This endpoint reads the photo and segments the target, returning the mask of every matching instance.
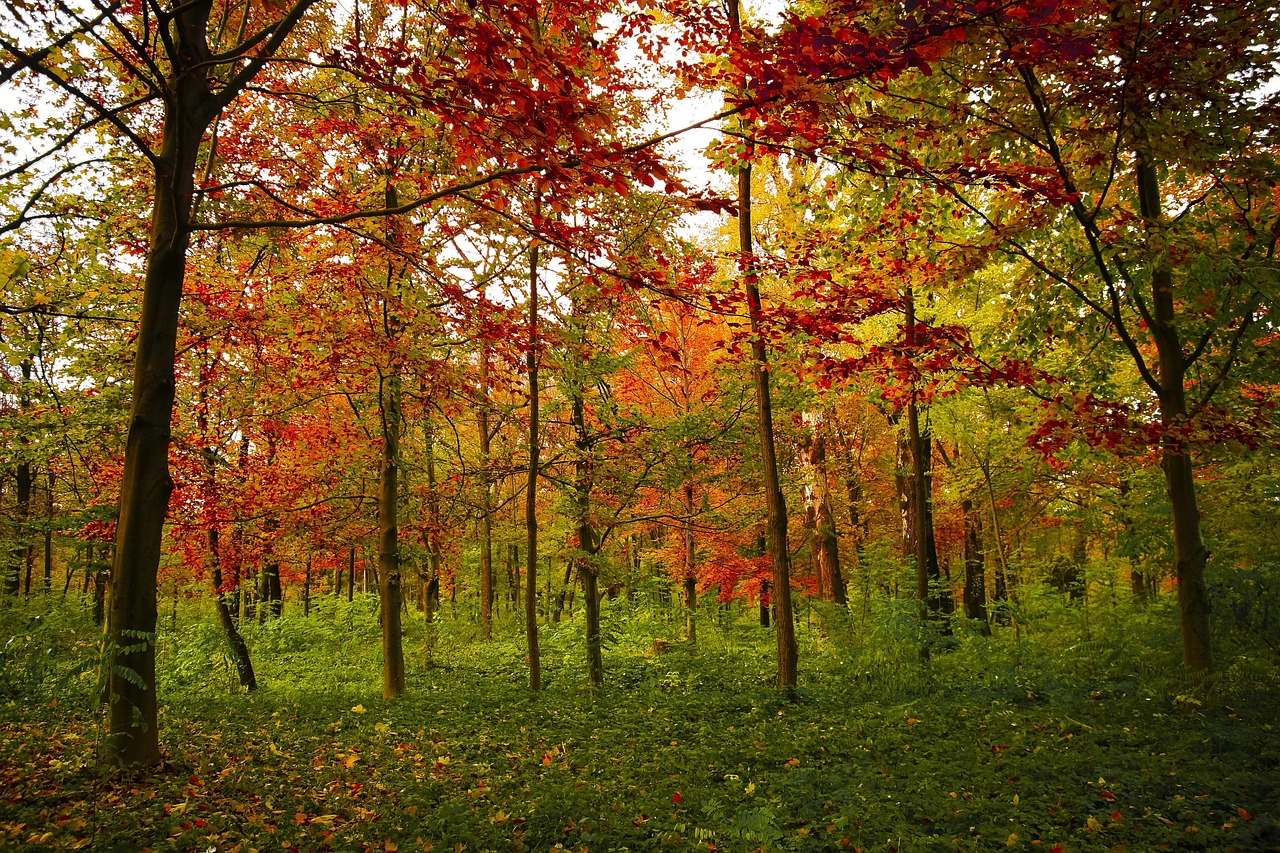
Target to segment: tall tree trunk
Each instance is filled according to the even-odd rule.
[[[964,542],[963,555],[965,576],[964,597],[964,610],[967,618],[981,621],[983,635],[990,635],[990,628],[987,622],[986,602],[985,567],[983,551],[981,517],[975,510],[973,502],[970,498],[964,498],[961,503],[964,532]]]
[[[265,564],[261,573],[262,601],[259,611],[259,620],[264,621],[269,618],[278,618],[282,612],[283,594],[279,562],[273,557]],[[274,527],[264,524],[264,529],[268,532],[274,532]]]
[[[580,384],[571,381],[570,393],[576,452],[575,467],[574,498],[579,555],[577,559],[579,575],[583,586],[588,678],[590,685],[594,688],[602,687],[604,675],[601,645],[601,632],[597,568],[594,561],[597,549],[594,530],[590,521],[590,501],[594,478],[593,450],[586,422],[585,403]]]
[[[492,502],[490,480],[491,437],[489,419],[489,349],[487,345],[481,347],[480,368],[481,397],[477,413],[479,441],[479,460],[481,484],[480,555],[480,619],[482,641],[489,642],[492,634],[492,610],[494,602],[493,580],[492,527]]]
[[[303,593],[304,617],[309,617],[311,598],[311,587],[313,563],[313,555],[308,552],[304,573],[304,588]]]
[[[913,391],[912,399],[907,404],[907,438],[911,463],[911,485],[915,527],[914,548],[917,598],[920,603],[922,618],[938,619],[943,611],[940,571],[937,556],[932,513],[932,440],[928,427],[920,424],[919,407]],[[916,346],[916,317],[912,289],[908,287],[905,294],[906,308],[906,344],[910,351]]]
[[[694,486],[691,480],[684,484],[684,498],[686,518],[683,524],[684,566],[683,591],[683,600],[686,619],[686,634],[690,644],[697,644],[697,581],[696,548],[693,520],[695,510],[694,495]]]
[[[379,379],[379,405],[382,421],[383,446],[378,505],[380,615],[382,627],[383,669],[383,696],[388,699],[400,696],[405,691],[405,677],[402,641],[401,609],[401,578],[398,548],[398,511],[399,493],[397,480],[400,457],[401,392],[399,374],[394,372]]]
[[[1010,599],[1008,568],[1003,542],[1003,538],[990,468],[990,459],[984,458],[979,463],[985,483],[992,526],[992,537],[997,560],[995,571],[995,592],[994,601],[998,604],[1007,604]],[[997,609],[997,620],[1002,620],[1008,615],[1003,609]]]
[[[24,451],[16,467],[15,478],[15,493],[16,503],[13,529],[14,539],[10,557],[12,566],[5,578],[5,592],[17,596],[22,590],[24,568],[27,576],[26,585],[29,593],[31,556],[29,537],[31,496],[33,478],[32,469]],[[27,385],[31,378],[32,363],[25,359],[20,362],[22,380],[19,396],[19,412],[25,411],[29,405]],[[29,443],[25,438],[20,440],[20,445],[24,447]]]
[[[169,25],[178,47],[173,60],[186,66],[172,69],[158,157],[153,160],[155,172],[149,244],[139,320],[125,455],[121,478],[111,590],[108,736],[104,740],[104,760],[110,765],[148,766],[160,762],[155,671],[156,585],[166,513],[173,483],[167,462],[175,391],[176,338],[189,241],[188,224],[194,192],[194,175],[201,140],[220,107],[209,87],[207,30],[211,1],[200,0],[183,6]]]
[[[1187,421],[1186,381],[1187,361],[1178,332],[1171,270],[1166,258],[1160,258],[1152,271],[1150,332],[1158,353],[1159,403],[1163,434],[1160,446],[1160,458],[1171,508],[1177,585],[1184,665],[1193,681],[1198,683],[1214,669],[1206,576],[1209,553],[1203,542],[1194,478],[1194,465],[1187,442],[1180,431]],[[1145,151],[1137,151],[1136,178],[1141,213],[1150,232],[1160,228],[1161,198],[1156,165]]]
[[[356,556],[356,547],[354,543],[349,546],[348,557],[347,588],[347,599],[349,603],[353,601],[354,595]]]
[[[1129,501],[1131,486],[1129,479],[1125,477],[1120,480],[1119,485],[1118,520],[1125,542],[1131,542],[1133,535],[1133,521]],[[1145,599],[1148,593],[1147,586],[1147,580],[1141,567],[1137,562],[1137,556],[1131,553],[1127,557],[1130,567],[1130,586],[1133,596],[1140,600]]]
[[[527,573],[525,581],[525,619],[530,691],[540,691],[541,681],[537,617],[537,485],[539,470],[539,391],[538,368],[538,282],[539,248],[536,243],[530,248],[527,369],[529,408],[529,458],[525,516],[527,563]],[[535,218],[541,218],[540,198],[535,195]]]
[[[206,534],[207,540],[206,565],[209,571],[214,593],[214,602],[219,624],[227,640],[231,658],[236,670],[240,685],[250,691],[257,690],[256,678],[247,646],[234,621],[228,604],[226,591],[223,587],[223,579],[219,555],[219,532],[216,525],[210,525]]]
[[[432,616],[439,608],[439,590],[441,578],[442,555],[440,541],[441,519],[438,485],[435,468],[435,435],[433,422],[429,417],[424,419],[428,489],[427,495],[428,511],[427,549],[428,555],[428,569],[426,622],[432,622]]]
[[[56,478],[55,474],[51,468],[47,471],[46,514],[46,530],[44,536],[43,561],[43,572],[44,590],[47,595],[51,592],[53,569],[53,534],[54,512],[54,490]]]
[[[770,369],[763,325],[761,300],[757,282],[758,273],[752,260],[753,244],[751,186],[752,165],[747,160],[740,168],[738,176],[739,214],[739,241],[744,265],[743,278],[752,335],[753,377],[757,400],[758,432],[762,453],[763,483],[766,496],[769,538],[776,616],[777,666],[776,684],[788,691],[797,685],[798,652],[792,606],[786,505],[780,484],[775,446],[770,385]],[[729,12],[733,33],[736,38],[741,30],[739,0],[729,0]]]
[[[215,609],[220,626],[226,638],[229,651],[240,685],[250,691],[256,690],[256,679],[246,644],[236,625],[228,600],[221,567],[219,529],[216,513],[218,453],[209,436],[208,407],[208,388],[211,381],[208,354],[201,365],[200,387],[198,391],[197,430],[204,443],[202,457],[206,536],[206,552],[205,561],[212,587]]]
[[[905,429],[898,435],[895,445],[896,454],[894,479],[900,521],[902,556],[916,566],[917,519],[913,473],[913,458],[909,433]],[[897,416],[890,418],[890,424],[896,425],[901,422]]]
[[[821,596],[842,606],[847,603],[845,583],[841,572],[837,534],[829,490],[826,460],[826,442],[824,422],[820,418],[813,420],[812,434],[803,450],[810,481],[806,488],[807,511],[812,513],[813,523],[810,544],[814,559]]]
[[[89,545],[90,563],[92,570],[92,578],[94,589],[92,617],[95,625],[103,625],[105,621],[107,603],[106,599],[111,569],[109,546],[104,543],[100,557],[93,559],[93,545]]]

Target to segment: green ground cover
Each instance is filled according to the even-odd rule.
[[[1178,685],[1175,618],[1161,605],[1103,615],[1049,607],[1029,630],[1003,627],[988,639],[960,628],[921,657],[921,629],[906,612],[888,606],[865,617],[814,610],[801,613],[802,687],[789,697],[771,687],[772,635],[735,611],[704,617],[696,650],[680,642],[670,614],[620,601],[607,603],[607,686],[595,696],[585,686],[578,621],[548,626],[544,633],[545,691],[529,694],[520,644],[510,637],[481,645],[463,619],[409,629],[410,692],[395,702],[382,701],[374,602],[326,603],[307,619],[296,613],[248,631],[263,689],[239,695],[213,619],[185,610],[160,636],[164,769],[149,778],[103,775],[94,758],[99,736],[92,629],[78,610],[7,611],[0,720],[0,850],[261,851],[832,850],[1243,851],[1280,849],[1279,687],[1271,655],[1232,651],[1218,682],[1219,708],[1202,707]],[[667,638],[667,650],[655,653],[653,639]]]

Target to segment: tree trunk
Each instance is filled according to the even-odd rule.
[[[686,619],[686,634],[690,644],[696,644],[697,640],[696,626],[698,601],[697,596],[696,544],[694,535],[693,518],[695,510],[694,497],[694,486],[692,482],[686,482],[684,489],[686,519],[683,524],[684,558],[683,601]]]
[[[424,418],[428,488],[427,496],[428,510],[427,548],[428,556],[428,573],[426,622],[431,623],[433,613],[439,610],[439,592],[442,558],[440,542],[441,519],[438,487],[435,468],[435,441],[434,424],[430,418]]]
[[[492,634],[492,610],[494,602],[492,544],[492,515],[490,477],[491,438],[489,420],[489,379],[488,372],[489,350],[485,345],[481,351],[480,366],[481,398],[477,413],[479,441],[479,460],[481,483],[480,554],[480,620],[482,641],[489,642]]]
[[[53,533],[54,511],[54,490],[56,478],[53,470],[48,470],[47,475],[46,514],[46,530],[44,535],[43,564],[43,572],[44,590],[46,594],[51,593],[53,569]]]
[[[810,541],[821,597],[843,606],[847,603],[845,585],[840,566],[838,539],[830,496],[826,460],[826,440],[823,419],[812,419],[812,433],[802,453],[809,472],[809,482],[805,490],[807,514],[812,513],[813,524]]]
[[[103,544],[101,558],[93,559],[93,547],[91,543],[89,549],[92,571],[92,579],[94,588],[93,605],[93,620],[95,625],[103,626],[106,616],[106,598],[111,566],[109,560],[109,545]]]
[[[227,640],[229,652],[241,686],[250,691],[256,690],[256,679],[246,643],[237,628],[233,614],[228,603],[221,566],[219,528],[216,516],[217,476],[218,453],[209,436],[208,407],[209,368],[207,359],[202,362],[198,396],[197,423],[198,433],[205,445],[202,453],[203,479],[206,534],[206,567],[209,572],[217,618]]]
[[[781,688],[789,690],[797,685],[798,652],[792,607],[786,506],[780,483],[775,449],[768,354],[763,325],[761,300],[757,282],[758,274],[752,259],[751,165],[749,161],[741,165],[738,176],[739,211],[739,241],[744,265],[743,278],[752,335],[753,377],[757,400],[758,430],[762,456],[762,471],[768,518],[768,532],[773,575],[772,582],[776,610],[777,670],[776,683]],[[739,0],[729,0],[730,21],[735,34],[741,31]]]
[[[594,478],[593,450],[586,422],[585,403],[580,384],[570,381],[571,414],[575,436],[576,457],[575,462],[574,501],[579,555],[577,559],[579,575],[583,584],[588,678],[592,688],[602,687],[604,675],[601,646],[601,632],[597,569],[594,558],[598,549],[590,519],[590,504]]]
[[[907,405],[907,439],[911,465],[911,489],[915,528],[914,545],[916,580],[916,593],[921,609],[921,618],[938,619],[943,611],[942,600],[943,594],[933,526],[932,501],[932,440],[928,426],[921,428],[918,404],[913,392],[912,398]],[[910,351],[916,344],[916,317],[912,290],[909,286],[906,290],[905,341]]]
[[[405,677],[402,641],[401,608],[401,579],[398,549],[398,472],[400,456],[399,447],[401,412],[401,392],[399,374],[380,377],[379,404],[382,421],[383,452],[379,485],[378,517],[379,533],[379,582],[383,657],[383,698],[393,698],[402,695],[405,689]]]
[[[1133,537],[1133,523],[1129,503],[1129,497],[1131,490],[1131,485],[1128,478],[1122,478],[1119,483],[1119,497],[1117,519],[1123,534],[1123,541],[1130,545]],[[1130,588],[1134,597],[1140,600],[1145,599],[1148,593],[1147,586],[1147,580],[1141,568],[1136,562],[1137,556],[1130,551],[1126,556],[1130,566]]]
[[[964,611],[968,619],[981,621],[983,635],[990,635],[990,628],[987,622],[986,602],[985,567],[983,551],[981,517],[975,510],[972,500],[965,498],[961,503],[964,532],[964,546],[963,553],[965,577],[964,596]]]
[[[206,35],[211,3],[207,0],[184,5],[169,25],[178,46],[173,60],[186,66],[172,70],[158,156],[153,161],[155,172],[149,243],[138,327],[128,431],[120,489],[111,591],[108,737],[104,739],[104,759],[108,765],[148,766],[160,762],[155,671],[156,585],[166,513],[173,486],[168,460],[175,387],[176,340],[189,237],[188,225],[194,191],[194,176],[200,142],[220,107],[208,84],[209,52]]]
[[[1200,683],[1214,668],[1206,578],[1208,551],[1203,542],[1190,448],[1180,432],[1187,419],[1185,384],[1187,362],[1178,333],[1171,269],[1162,258],[1152,271],[1151,319],[1150,330],[1159,358],[1159,404],[1163,431],[1160,454],[1172,516],[1176,574],[1184,664],[1193,682]],[[1161,200],[1156,166],[1143,151],[1137,153],[1136,179],[1141,211],[1149,230],[1157,229],[1161,215]]]
[[[207,543],[206,564],[209,571],[214,594],[214,603],[219,623],[227,640],[231,659],[236,669],[240,685],[250,692],[257,689],[256,679],[247,646],[236,626],[223,587],[223,580],[219,555],[219,532],[217,526],[210,526],[207,533]]]
[[[904,559],[916,564],[916,556],[917,520],[913,474],[913,459],[909,434],[904,430],[899,435],[895,444],[896,451],[895,470],[895,491],[897,498],[900,521],[902,554]],[[896,425],[901,421],[897,416],[890,418],[890,423]]]
[[[264,567],[261,573],[262,601],[259,610],[259,620],[264,621],[269,618],[278,618],[282,612],[283,593],[281,580],[280,565],[275,559],[271,559]],[[264,525],[264,530],[274,532],[274,525]]]
[[[22,592],[24,568],[26,575],[26,586],[29,593],[32,555],[29,537],[31,494],[33,479],[32,470],[24,451],[16,467],[15,486],[16,505],[13,528],[14,544],[11,553],[12,570],[5,578],[5,591],[13,596]],[[23,359],[20,364],[22,382],[19,397],[19,413],[24,411],[30,406],[26,388],[31,377],[32,366],[30,361]],[[19,443],[25,447],[27,440],[23,438]]]
[[[304,573],[304,588],[303,593],[304,617],[309,617],[311,597],[311,587],[313,563],[313,555],[308,552]]]
[[[354,595],[356,555],[356,546],[353,544],[349,546],[348,561],[347,584],[347,599],[349,603],[353,601]]]
[[[530,248],[527,370],[529,406],[529,459],[525,516],[527,563],[527,575],[525,581],[525,619],[530,691],[540,691],[541,682],[537,616],[537,485],[539,469],[539,395],[538,372],[538,280],[539,248],[536,243]],[[534,217],[541,218],[541,209],[539,197],[535,195]]]

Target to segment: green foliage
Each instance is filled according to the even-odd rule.
[[[1237,643],[1219,678],[1223,709],[1198,709],[1183,698],[1174,603],[1166,596],[1144,605],[1095,592],[1087,607],[1027,586],[1020,591],[1019,628],[1000,627],[988,638],[958,618],[947,634],[914,618],[914,602],[872,597],[862,609],[803,603],[797,616],[803,683],[791,698],[771,687],[773,633],[756,625],[754,609],[704,608],[696,648],[677,641],[673,611],[619,599],[604,602],[606,688],[594,694],[586,686],[581,618],[549,624],[544,632],[545,691],[527,693],[520,633],[511,630],[482,645],[471,622],[437,614],[433,666],[427,667],[426,625],[412,614],[405,621],[409,694],[393,702],[381,700],[377,600],[319,597],[307,619],[288,608],[281,619],[242,624],[262,686],[255,694],[240,694],[212,609],[185,610],[157,638],[166,769],[145,780],[96,776],[95,631],[79,608],[44,606],[39,619],[6,608],[0,621],[13,640],[3,659],[5,700],[0,706],[0,775],[11,795],[0,828],[0,847],[155,849],[449,850],[682,850],[773,851],[989,849],[1033,850],[1268,849],[1277,842],[1275,713],[1280,706],[1280,665],[1274,652]],[[1275,574],[1268,568],[1258,578],[1238,573],[1239,602]],[[1241,638],[1256,622],[1238,622],[1230,634]]]

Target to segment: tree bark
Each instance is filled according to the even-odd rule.
[[[492,501],[490,481],[491,437],[489,419],[489,349],[487,345],[482,348],[480,359],[481,397],[477,413],[479,441],[479,461],[481,486],[480,551],[480,619],[482,641],[489,642],[492,634],[492,610],[494,602],[493,580],[492,525]]]
[[[51,593],[53,569],[53,533],[54,511],[54,490],[56,478],[54,473],[51,469],[47,471],[46,516],[46,530],[44,535],[43,570],[44,592],[47,594]]]
[[[120,491],[111,591],[108,737],[104,739],[104,759],[108,765],[148,766],[160,762],[155,685],[156,584],[166,512],[173,484],[167,463],[175,389],[176,338],[189,241],[188,225],[194,190],[194,175],[200,143],[219,107],[208,85],[209,51],[206,34],[211,2],[200,0],[183,7],[171,25],[183,67],[174,68],[164,118],[160,151],[155,161],[153,204],[133,375],[133,393]]]
[[[964,532],[964,542],[963,555],[965,576],[964,597],[964,611],[968,619],[981,621],[983,635],[990,635],[990,628],[987,621],[986,604],[985,565],[983,549],[981,516],[976,512],[972,499],[964,498],[961,503]]]
[[[693,518],[695,510],[694,497],[694,486],[691,481],[685,483],[684,492],[686,518],[683,524],[684,556],[683,601],[686,619],[686,635],[690,644],[697,644],[697,584],[696,543],[694,533]]]
[[[539,248],[536,242],[530,249],[529,268],[528,349],[526,357],[529,406],[529,459],[525,514],[527,565],[525,584],[525,620],[530,690],[536,692],[541,689],[540,656],[538,641],[537,604],[537,485],[539,470],[539,390],[538,367],[538,282]],[[535,218],[541,218],[540,199],[535,195]]]
[[[247,646],[236,626],[223,587],[223,579],[219,556],[219,532],[216,525],[210,525],[207,534],[207,546],[206,563],[209,570],[214,593],[214,603],[219,623],[227,640],[231,658],[236,670],[240,685],[250,692],[257,689],[256,678]]]
[[[787,511],[778,473],[772,412],[768,350],[764,335],[762,305],[757,281],[758,273],[752,260],[753,244],[751,182],[752,169],[749,161],[741,165],[738,176],[739,214],[739,241],[744,265],[743,278],[752,336],[753,380],[757,398],[758,430],[762,456],[762,476],[767,506],[769,546],[772,566],[777,648],[777,685],[787,691],[797,685],[798,654],[791,596],[790,563],[787,529]],[[733,35],[737,37],[741,30],[739,0],[729,0],[729,11]]]
[[[823,420],[812,419],[812,431],[803,450],[804,459],[809,472],[809,481],[805,490],[807,514],[813,516],[810,546],[814,559],[820,597],[843,606],[847,603],[846,590],[840,564],[838,538],[830,496],[826,460],[826,440]]]
[[[1190,447],[1180,431],[1187,421],[1186,381],[1187,361],[1178,332],[1171,270],[1165,258],[1160,258],[1152,271],[1150,332],[1158,353],[1159,406],[1163,431],[1160,447],[1160,457],[1172,514],[1176,577],[1184,664],[1193,682],[1200,683],[1214,668],[1206,577],[1209,553],[1203,542]],[[1161,199],[1156,166],[1146,152],[1137,151],[1136,179],[1141,213],[1150,232],[1158,228],[1161,215]]]
[[[398,548],[398,473],[400,457],[399,440],[401,413],[400,376],[393,374],[380,377],[379,404],[382,421],[383,446],[378,505],[380,614],[382,631],[384,698],[393,698],[402,695],[405,689],[405,680],[401,617],[401,578]]]
[[[241,686],[250,691],[257,689],[256,679],[247,646],[237,627],[234,616],[228,603],[222,571],[220,555],[219,526],[216,516],[217,470],[218,453],[209,436],[208,405],[209,369],[207,360],[202,362],[198,402],[197,425],[198,432],[205,445],[202,454],[203,477],[206,535],[206,567],[209,572],[217,617],[227,641],[229,652]]]

